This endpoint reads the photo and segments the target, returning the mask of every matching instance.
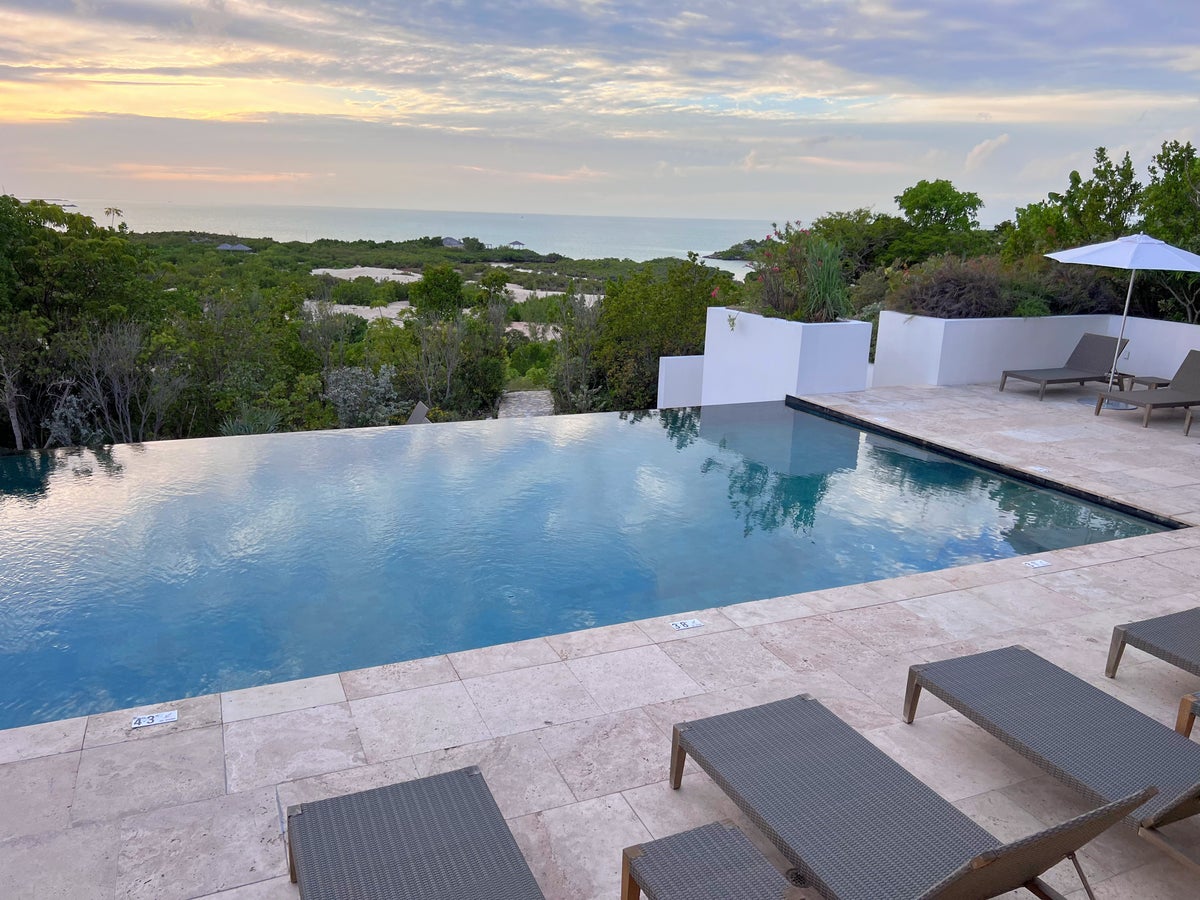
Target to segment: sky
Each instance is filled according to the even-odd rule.
[[[761,2],[600,0],[0,0],[0,191],[17,197],[225,204],[273,204],[603,215],[808,220],[825,212],[863,207],[895,213],[894,196],[922,179],[944,178],[982,197],[985,226],[1065,185],[1071,169],[1089,171],[1096,146],[1131,155],[1140,174],[1165,140],[1200,142],[1200,8],[1191,0],[860,0],[765,0]]]

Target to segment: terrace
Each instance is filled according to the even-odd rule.
[[[0,863],[9,897],[292,898],[278,811],[289,805],[474,764],[479,765],[547,898],[615,897],[622,847],[737,814],[718,789],[694,768],[676,793],[667,783],[671,724],[804,692],[813,694],[910,770],[1002,839],[1024,834],[1083,809],[1077,796],[928,695],[913,727],[899,720],[907,665],[1018,642],[1169,725],[1180,695],[1200,688],[1195,678],[1131,648],[1115,682],[1102,675],[1112,625],[1200,605],[1200,527],[1041,554],[1048,565],[1033,569],[1014,559],[670,616],[703,620],[704,627],[676,633],[663,618],[159,705],[179,711],[179,722],[131,731],[129,710],[0,732]],[[1200,441],[1182,436],[1181,413],[1160,414],[1143,430],[1138,414],[1107,411],[1099,417],[1075,400],[1086,392],[1057,389],[1041,404],[1018,386],[1000,395],[993,385],[888,388],[814,398],[824,405],[928,441],[1200,526]],[[1182,898],[1195,896],[1195,875],[1119,825],[1086,849],[1081,859],[1100,897]],[[1175,837],[1200,856],[1200,822],[1171,825]],[[1083,896],[1069,865],[1059,866],[1048,879],[1061,891]]]

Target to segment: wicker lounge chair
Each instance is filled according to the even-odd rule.
[[[1090,381],[1107,381],[1115,360],[1128,343],[1128,339],[1122,339],[1118,349],[1118,338],[1091,333],[1084,333],[1063,367],[1056,368],[1017,370],[1004,370],[1002,374],[999,390],[1003,391],[1008,378],[1032,382],[1039,385],[1038,399],[1043,400],[1047,385],[1076,383],[1081,386]]]
[[[1062,897],[1038,877],[1130,812],[1154,793],[1150,788],[1014,843],[1004,844],[920,781],[812,697],[801,696],[674,726],[670,777],[674,788],[680,788],[685,758],[690,754],[823,897],[881,900],[892,898],[986,898],[1024,886],[1042,899]]]
[[[339,797],[290,807],[287,818],[289,864],[292,881],[298,881],[302,900],[431,898],[487,900],[545,900],[477,767],[468,768]]]
[[[1028,759],[1093,800],[1111,801],[1147,784],[1154,784],[1160,792],[1125,818],[1138,834],[1185,864],[1200,869],[1200,864],[1167,839],[1160,827],[1200,813],[1200,746],[1165,726],[1019,645],[910,667],[904,710],[905,721],[912,723],[921,690],[926,689]]]
[[[1105,672],[1109,678],[1115,678],[1126,644],[1157,657],[1194,675],[1200,676],[1200,607],[1114,627]]]
[[[1106,401],[1129,403],[1144,408],[1143,427],[1147,427],[1152,411],[1156,409],[1185,408],[1200,405],[1200,350],[1192,349],[1188,354],[1168,386],[1152,390],[1131,390],[1111,392],[1105,390],[1097,391],[1095,414],[1099,414]],[[1185,421],[1185,431],[1190,428],[1190,421]]]

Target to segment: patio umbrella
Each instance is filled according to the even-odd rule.
[[[1136,270],[1200,272],[1200,255],[1191,253],[1144,234],[1135,234],[1108,241],[1044,255],[1062,263],[1090,265],[1131,270],[1117,346],[1107,388],[1111,392],[1129,311]]]

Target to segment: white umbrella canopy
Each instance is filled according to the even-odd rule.
[[[1089,265],[1130,270],[1131,274],[1122,317],[1121,327],[1107,389],[1111,392],[1128,315],[1136,271],[1141,270],[1200,272],[1200,256],[1144,234],[1133,234],[1109,241],[1046,254],[1050,258],[1063,263]]]

